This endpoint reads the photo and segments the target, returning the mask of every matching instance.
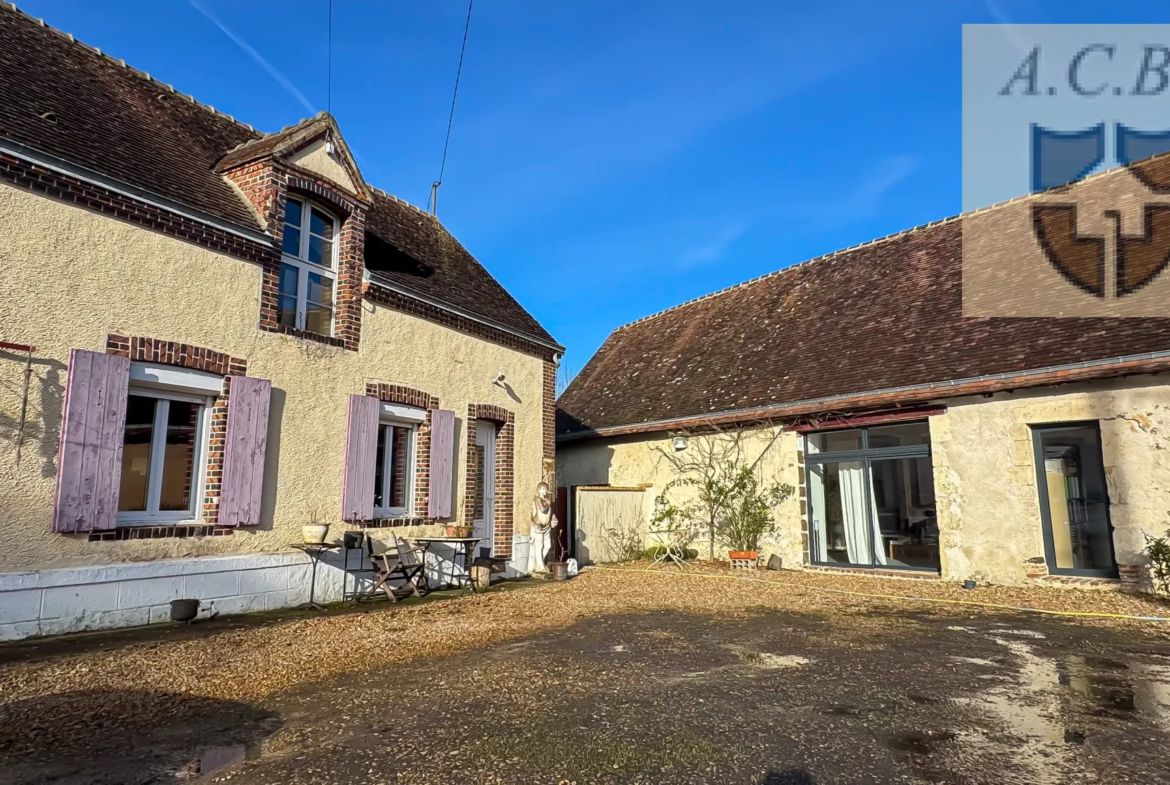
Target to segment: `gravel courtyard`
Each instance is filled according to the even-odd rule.
[[[531,584],[479,596],[405,606],[365,606],[358,611],[217,621],[197,627],[156,629],[0,646],[0,782],[485,783],[1007,783],[1170,782],[1170,624],[1013,613],[998,609],[841,595],[825,588],[1082,611],[1168,616],[1168,606],[1140,597],[1048,589],[962,589],[944,584],[790,573],[760,575],[755,583],[690,574],[592,570],[565,584]]]

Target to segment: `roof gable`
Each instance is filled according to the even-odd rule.
[[[295,125],[244,143],[225,154],[215,167],[217,172],[225,172],[247,163],[266,158],[275,158],[322,177],[363,200],[369,201],[370,191],[333,117],[327,113],[322,112]],[[332,152],[327,151],[330,144],[333,148]]]
[[[314,141],[300,150],[288,156],[285,160],[290,164],[328,180],[351,194],[357,194],[360,188],[354,181],[346,167],[339,161],[335,147],[331,154],[329,141],[323,137]]]

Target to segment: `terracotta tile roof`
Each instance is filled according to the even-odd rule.
[[[292,126],[244,142],[227,152],[217,164],[215,170],[219,172],[223,172],[242,164],[268,156],[285,140],[294,136],[303,128],[324,116],[324,112],[312,117],[306,118]]]
[[[367,215],[366,265],[373,278],[409,293],[432,299],[555,346],[555,340],[544,329],[441,224],[433,215],[374,188],[371,208]],[[385,242],[370,241],[370,233]]]
[[[199,103],[121,62],[88,47],[10,7],[0,3],[0,136],[246,227],[259,228],[256,217],[233,188],[212,170],[225,152],[262,134]]]
[[[306,126],[322,120],[333,123],[327,115],[319,115],[272,134],[264,134],[190,98],[115,59],[85,45],[6,4],[0,2],[0,137],[248,228],[262,229],[254,212],[218,171],[273,153]],[[547,343],[556,342],[448,232],[435,218],[379,191],[367,215],[367,230],[378,238],[366,249],[371,268],[383,267],[378,275],[403,290],[469,313]]]
[[[803,263],[617,328],[558,400],[557,435],[772,406],[914,385],[929,384],[1170,350],[1170,319],[1008,318],[963,318],[961,284],[962,221],[956,217]]]

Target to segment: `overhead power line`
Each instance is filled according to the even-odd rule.
[[[333,11],[333,0],[329,0],[328,5],[328,24],[327,47],[327,113],[331,114],[331,93],[332,81],[331,77],[332,55],[332,33]]]
[[[439,177],[432,183],[431,200],[431,214],[437,214],[437,200],[438,190],[442,183],[445,169],[458,91],[467,42],[474,0],[469,0],[468,9],[456,76],[445,139]]]

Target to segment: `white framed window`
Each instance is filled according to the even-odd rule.
[[[417,423],[413,422],[383,419],[379,425],[376,456],[374,508],[375,517],[382,518],[403,517],[409,515],[412,508],[415,490],[415,449],[417,434]]]
[[[286,200],[282,247],[282,261],[279,286],[277,319],[280,324],[323,335],[333,335],[334,301],[337,273],[337,239],[339,232],[339,222],[336,216],[318,205],[302,198],[289,196]]]
[[[199,502],[203,494],[210,406],[214,400],[209,396],[188,394],[152,387],[132,385],[129,390],[123,445],[118,513],[118,525],[158,525],[194,521],[201,518]]]

